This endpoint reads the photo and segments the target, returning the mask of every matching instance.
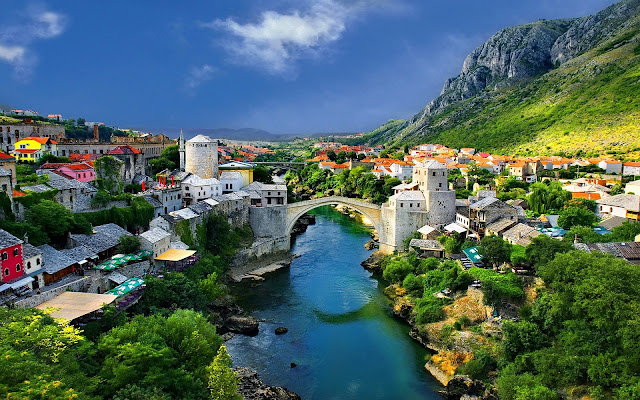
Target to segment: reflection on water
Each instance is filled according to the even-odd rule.
[[[237,335],[226,344],[235,364],[256,369],[267,384],[285,386],[301,395],[303,399],[441,399],[437,392],[439,385],[424,369],[426,351],[408,337],[408,327],[390,316],[389,304],[376,280],[359,265],[369,254],[362,245],[369,240],[370,230],[327,206],[315,210],[318,222],[297,238],[292,252],[302,255],[294,260],[290,268],[276,271],[266,276],[266,282],[244,282],[232,288],[240,304],[261,321],[260,332],[255,338]],[[283,335],[275,335],[274,328],[285,325],[290,331]],[[297,364],[296,368],[289,367],[292,362]]]

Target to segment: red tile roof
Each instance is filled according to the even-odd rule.
[[[46,163],[41,166],[41,169],[56,169],[66,165],[68,165],[68,163]]]
[[[124,146],[119,146],[114,149],[109,151],[107,154],[112,155],[124,155],[137,154],[141,154],[141,151],[132,147],[128,145],[122,145]]]
[[[48,141],[52,144],[57,144],[57,142],[46,137],[27,137],[21,140],[32,140],[37,142],[40,144],[46,144]]]
[[[15,158],[5,153],[0,151],[0,160],[15,160]]]
[[[36,152],[40,150],[37,149],[15,149],[14,152],[21,153],[31,154]]]
[[[14,190],[13,189],[12,194],[14,198],[17,197],[21,197],[26,196],[26,193],[20,191]]]
[[[69,168],[72,170],[76,171],[80,171],[92,169],[92,167],[84,163],[79,163],[75,164],[69,164],[65,166]]]

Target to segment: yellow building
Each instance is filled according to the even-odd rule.
[[[249,163],[235,161],[218,166],[219,174],[226,171],[233,172],[239,172],[242,177],[242,187],[246,186],[253,183],[253,173],[254,165]]]
[[[14,150],[11,152],[17,161],[30,162],[36,162],[42,155],[49,154],[57,155],[57,142],[47,137],[27,137],[14,144]]]

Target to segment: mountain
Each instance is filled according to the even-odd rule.
[[[253,141],[276,142],[290,141],[296,138],[309,137],[352,135],[352,133],[338,133],[334,134],[320,133],[290,134],[274,134],[264,130],[252,128],[233,129],[227,128],[207,128],[203,129],[191,128],[184,128],[183,133],[186,140],[200,134],[219,139],[224,139],[236,141]],[[165,128],[161,129],[144,127],[135,129],[147,132],[162,133],[170,137],[178,137],[180,130],[179,128]]]
[[[374,143],[413,144],[430,141],[454,147],[475,147],[486,151],[513,152],[520,154],[593,154],[597,153],[624,154],[640,157],[640,8],[640,0],[623,0],[595,14],[581,18],[550,21],[543,20],[501,30],[467,56],[460,75],[447,81],[440,95],[409,120],[392,120],[364,136],[366,140]]]

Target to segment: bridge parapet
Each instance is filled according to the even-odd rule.
[[[344,205],[357,211],[369,219],[380,235],[381,229],[381,207],[378,205],[355,199],[339,196],[330,196],[321,198],[293,203],[287,204],[287,232],[289,235],[298,218],[307,212],[315,208],[326,205]]]

